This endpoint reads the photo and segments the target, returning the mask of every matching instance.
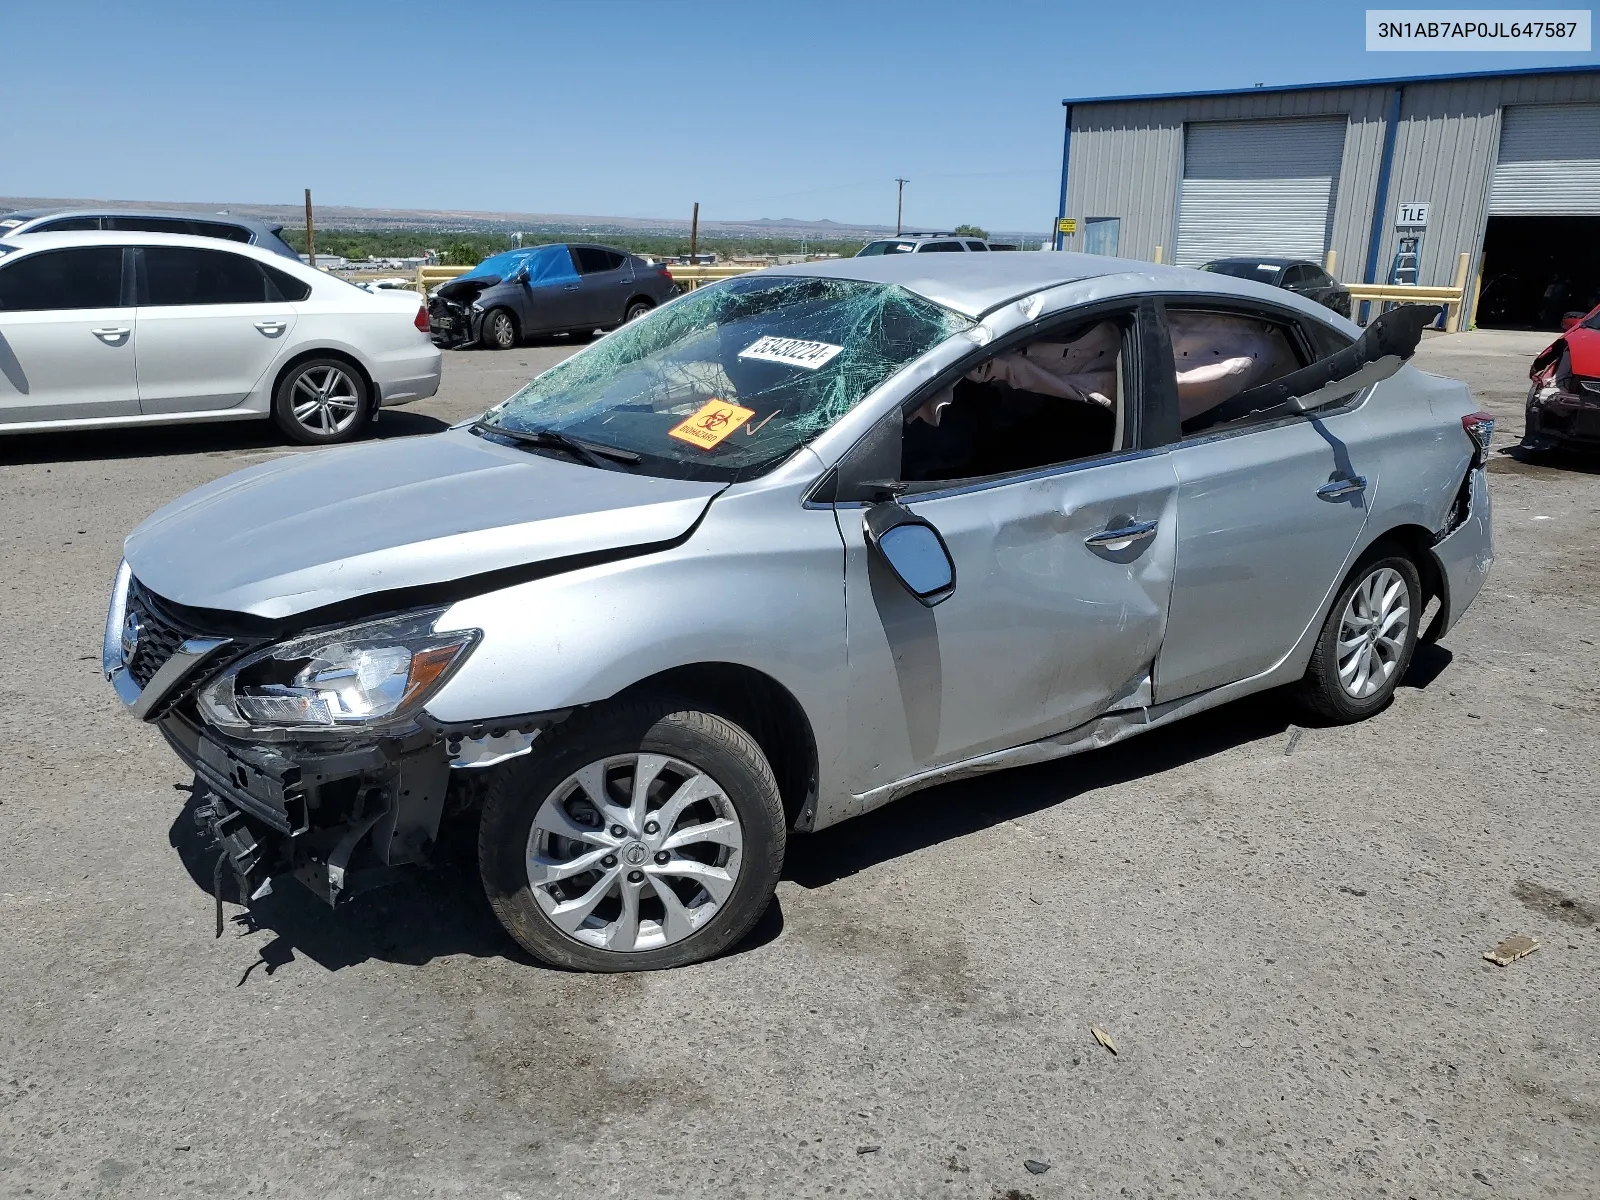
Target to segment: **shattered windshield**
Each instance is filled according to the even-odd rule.
[[[680,477],[730,481],[759,474],[836,422],[890,375],[973,322],[895,285],[823,278],[761,275],[731,279],[696,291],[623,328],[536,378],[487,415],[481,426],[525,435],[547,430],[581,443],[639,455],[635,471]]]

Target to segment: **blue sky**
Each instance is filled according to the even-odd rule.
[[[296,203],[307,185],[321,204],[683,217],[697,199],[707,220],[785,216],[893,223],[895,176],[906,176],[906,223],[915,228],[971,221],[996,230],[1045,230],[1055,212],[1063,98],[1595,62],[1595,55],[1366,53],[1362,4],[1281,0],[1275,3],[912,3],[823,0],[787,5],[699,0],[593,0],[589,3],[276,2],[269,5],[143,1],[135,4],[7,5],[5,70],[0,75],[0,194],[155,200]]]

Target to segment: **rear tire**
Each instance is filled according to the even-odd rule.
[[[637,300],[628,306],[623,319],[623,324],[631,323],[652,310],[655,306],[647,301]]]
[[[1416,564],[1392,543],[1380,543],[1364,556],[1337,594],[1320,633],[1306,673],[1294,691],[1297,702],[1313,716],[1331,723],[1350,723],[1367,718],[1386,707],[1409,666],[1418,640],[1423,595]]]
[[[306,360],[293,366],[280,381],[274,393],[272,416],[279,429],[292,441],[306,445],[330,445],[353,440],[363,432],[371,419],[370,391],[363,376],[348,360],[331,355]]]
[[[499,350],[509,350],[517,345],[517,332],[515,322],[510,313],[504,308],[496,308],[485,314],[480,327],[479,343],[486,349]]]
[[[753,739],[728,720],[667,696],[602,704],[579,713],[540,736],[533,753],[502,764],[488,789],[479,831],[479,865],[486,896],[505,930],[528,952],[549,966],[606,973],[671,968],[714,957],[742,940],[770,904],[784,857],[787,826],[773,771]],[[635,801],[635,782],[642,777],[650,790]]]

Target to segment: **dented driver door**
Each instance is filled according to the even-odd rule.
[[[1067,730],[1113,708],[1148,703],[1147,679],[1164,634],[1175,556],[1177,481],[1168,452],[1136,451],[905,498],[905,507],[933,523],[945,540],[956,568],[956,591],[935,608],[926,608],[906,591],[864,542],[861,508],[838,509],[846,546],[846,594],[851,682],[849,723],[854,756],[851,791],[858,795],[920,772]]]

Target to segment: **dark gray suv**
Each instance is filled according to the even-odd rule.
[[[103,230],[181,234],[214,238],[247,244],[299,261],[298,253],[280,238],[282,225],[270,225],[254,219],[227,215],[199,215],[190,213],[130,210],[68,210],[35,209],[15,211],[0,217],[0,237],[34,233]]]

